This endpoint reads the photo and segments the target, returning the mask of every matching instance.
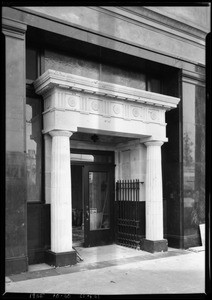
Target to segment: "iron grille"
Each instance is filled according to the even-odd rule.
[[[140,249],[140,242],[139,229],[140,225],[139,214],[139,205],[140,185],[143,183],[136,179],[137,180],[122,180],[116,182],[116,204],[117,209],[116,214],[117,212],[116,233],[116,242],[121,245],[138,249]]]

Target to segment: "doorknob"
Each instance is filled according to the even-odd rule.
[[[86,220],[89,220],[89,210],[87,205],[86,208]]]

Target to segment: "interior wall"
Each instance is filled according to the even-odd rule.
[[[72,185],[72,207],[78,210],[81,210],[82,208],[82,168],[81,166],[71,165]]]
[[[136,144],[132,144],[128,143],[123,147],[120,148],[115,151],[115,161],[116,167],[115,176],[115,180],[130,180],[139,179],[140,182],[145,182],[141,185],[140,194],[140,201],[145,201],[145,188],[146,166],[146,146],[143,144],[138,143]]]
[[[75,226],[80,226],[82,225],[83,207],[83,200],[82,181],[82,166],[76,165],[71,164],[71,179],[72,199],[72,225]]]

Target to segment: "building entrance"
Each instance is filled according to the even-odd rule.
[[[73,246],[83,246],[84,244],[84,221],[83,217],[84,215],[83,194],[83,187],[82,174],[83,166],[81,165],[72,165],[71,167],[72,189],[72,236]]]
[[[80,246],[89,247],[110,244],[114,242],[114,227],[113,223],[114,215],[113,216],[114,208],[114,165],[110,163],[103,163],[103,161],[112,161],[112,155],[90,154],[74,154],[72,156],[71,168],[72,188],[72,226],[73,246]]]
[[[106,149],[110,149],[116,153],[116,180],[129,180],[137,178],[145,183],[144,197],[146,222],[144,250],[149,251],[149,246],[157,251],[156,247],[162,249],[166,248],[166,241],[163,237],[163,207],[161,157],[161,146],[167,141],[166,134],[165,111],[174,108],[180,103],[178,98],[111,83],[107,83],[89,78],[49,69],[34,82],[35,92],[44,97],[44,119],[42,132],[45,136],[45,199],[49,199],[51,220],[51,243],[50,248],[46,254],[48,262],[56,266],[76,263],[76,253],[73,249],[72,236],[72,204],[71,169],[74,154],[81,155],[88,154],[80,162],[82,166],[82,208],[82,223],[81,227],[84,232],[84,245],[88,247],[113,242],[113,227],[112,220],[114,192],[114,153],[96,153],[90,150],[84,153],[78,149]],[[85,134],[85,139],[81,138],[81,134]],[[70,146],[71,148],[71,166],[70,163]]]

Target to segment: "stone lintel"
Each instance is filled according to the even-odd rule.
[[[166,239],[153,241],[152,240],[142,239],[140,244],[141,250],[146,251],[151,253],[160,252],[164,252],[168,251],[168,241]]]

